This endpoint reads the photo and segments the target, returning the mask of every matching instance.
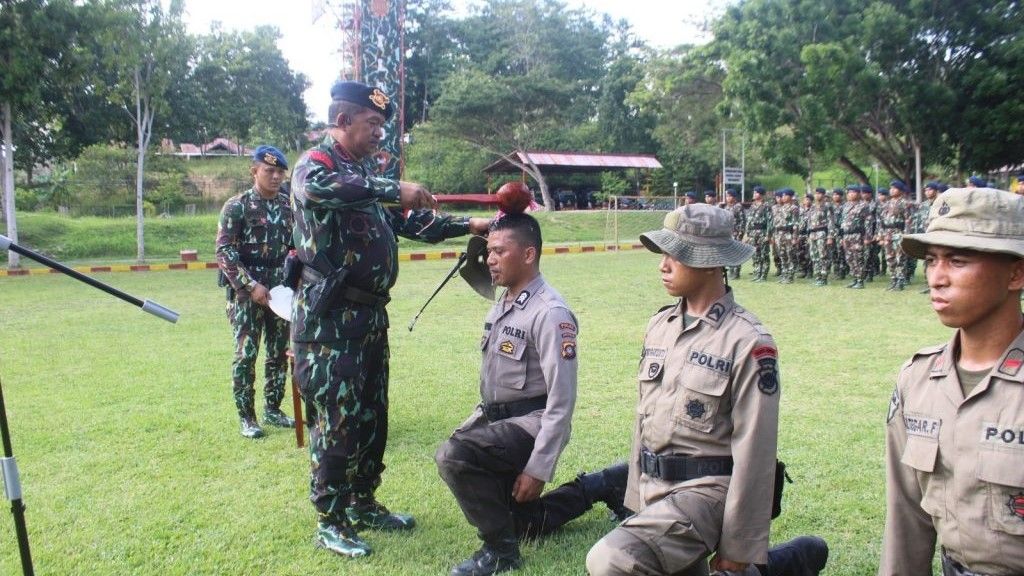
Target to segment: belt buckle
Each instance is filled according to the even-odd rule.
[[[645,449],[641,453],[643,465],[643,471],[651,477],[660,479],[661,475],[659,459],[657,455]]]

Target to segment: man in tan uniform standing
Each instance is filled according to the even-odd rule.
[[[507,288],[492,308],[485,321],[481,346],[483,357],[480,379],[481,404],[438,450],[435,457],[440,474],[452,492],[468,521],[475,527],[484,545],[473,556],[452,569],[451,576],[489,575],[516,569],[521,565],[516,528],[516,507],[537,501],[546,482],[552,481],[558,459],[568,441],[577,388],[577,320],[560,295],[542,278],[539,267],[542,242],[538,221],[526,214],[508,214],[495,221],[488,235],[488,265],[493,283]]]
[[[932,306],[942,324],[957,329],[949,343],[921,350],[902,366],[890,404],[887,420],[886,449],[887,513],[879,574],[885,576],[930,574],[936,543],[940,544],[943,575],[1024,575],[1024,334],[1020,300],[1024,282],[1024,197],[988,188],[949,189],[934,201],[926,233],[903,236],[902,249],[913,258],[925,258]]]
[[[726,210],[691,204],[667,214],[663,229],[640,235],[647,249],[663,255],[660,267],[662,285],[678,302],[662,309],[648,324],[639,371],[639,399],[625,504],[636,513],[598,542],[587,555],[587,569],[593,576],[707,574],[706,558],[713,553],[712,570],[743,572],[752,564],[766,564],[774,479],[780,390],[777,348],[770,334],[751,313],[737,305],[724,279],[724,267],[739,265],[750,257],[754,248],[731,239],[732,217]]]

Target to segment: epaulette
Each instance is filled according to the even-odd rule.
[[[921,356],[929,356],[939,354],[945,350],[948,343],[940,344],[923,348],[914,353],[913,358]]]

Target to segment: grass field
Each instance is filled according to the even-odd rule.
[[[390,575],[443,574],[478,544],[431,461],[435,448],[477,403],[478,339],[488,304],[457,279],[431,305],[411,334],[405,326],[450,266],[446,261],[405,263],[390,308],[392,323],[391,432],[381,499],[393,509],[415,514],[421,526],[408,535],[366,534],[376,554],[351,562],[312,548],[313,511],[308,501],[308,455],[295,447],[293,432],[273,428],[261,442],[239,437],[229,383],[230,333],[212,271],[105,275],[101,278],[135,295],[150,298],[183,314],[176,326],[165,323],[63,276],[0,278],[0,370],[22,482],[37,573],[53,575],[316,574]],[[827,574],[864,576],[876,570],[883,519],[883,425],[897,367],[916,349],[949,337],[917,290],[889,294],[878,281],[862,291],[796,285],[750,284],[746,276],[733,284],[739,299],[774,331],[781,351],[782,397],[780,453],[796,483],[787,487],[783,515],[773,523],[773,542],[810,532],[824,536],[833,548]],[[670,301],[659,284],[654,254],[634,252],[548,256],[541,262],[547,278],[565,295],[581,322],[579,399],[572,439],[560,462],[556,483],[626,456],[635,402],[635,373],[643,329],[651,313]],[[524,575],[582,574],[587,549],[611,527],[600,505],[549,540],[526,546]],[[13,520],[0,513],[0,575],[20,574]]]

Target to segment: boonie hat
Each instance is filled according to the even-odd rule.
[[[989,188],[951,188],[937,197],[929,212],[930,221],[925,233],[904,235],[900,245],[904,252],[914,258],[924,258],[929,245],[935,245],[993,253],[1004,253],[1024,258],[1024,197],[1001,190]]]
[[[728,210],[705,204],[695,204],[680,207],[668,213],[665,217],[662,229],[641,234],[640,239],[646,248],[653,252],[666,254],[685,265],[696,268],[710,268],[722,266],[738,266],[750,258],[754,251],[754,247],[732,239],[732,233],[734,218]]]

